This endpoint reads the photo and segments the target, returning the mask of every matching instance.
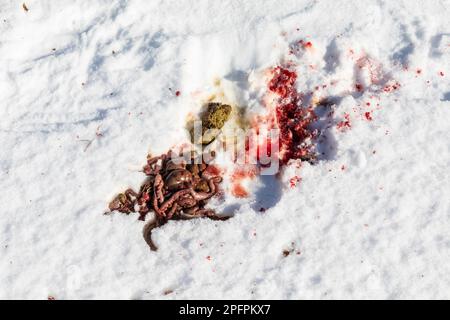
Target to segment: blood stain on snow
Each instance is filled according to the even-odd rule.
[[[283,256],[285,257],[289,256],[290,252],[289,250],[283,250]]]
[[[312,48],[313,44],[312,46],[312,42],[309,41],[303,44],[304,49],[305,48]]]
[[[444,76],[444,72],[440,71],[439,74],[439,75],[443,77]]]
[[[312,43],[313,42],[309,41],[304,42],[306,41],[302,39],[297,42],[305,48],[309,48],[312,47]]]
[[[254,169],[236,169],[233,173],[231,177],[232,185],[231,191],[233,196],[237,197],[238,198],[245,198],[249,196],[248,192],[242,184],[243,181],[247,179],[253,179],[256,175],[256,170]]]
[[[252,168],[250,169],[237,169],[233,172],[232,177],[232,181],[241,181],[247,178],[254,178],[256,175],[256,169]]]
[[[344,113],[344,120],[338,122],[337,127],[338,130],[344,131],[351,128],[350,115],[348,113]]]
[[[181,92],[180,91],[176,91],[175,94],[177,97],[181,95]]]
[[[296,187],[299,182],[301,182],[301,178],[299,176],[295,176],[291,178],[290,181],[290,187],[292,188]]]
[[[356,85],[355,83],[355,87],[356,91],[361,92],[363,91],[363,87],[362,84],[357,83]]]
[[[383,91],[387,93],[394,91],[399,89],[401,85],[399,84],[401,83],[396,82],[393,84],[389,84],[384,86]]]
[[[205,170],[205,172],[209,175],[214,176],[218,176],[222,174],[222,170],[218,167],[214,165],[208,165],[208,166]]]
[[[311,153],[312,146],[304,143],[304,142],[313,138],[314,134],[309,128],[310,124],[317,119],[311,106],[306,108],[301,104],[301,95],[294,86],[297,78],[297,73],[286,68],[278,66],[270,70],[272,77],[268,83],[268,89],[272,92],[278,95],[278,99],[274,102],[273,108],[275,111],[275,115],[270,115],[275,119],[274,124],[280,131],[279,147],[281,164],[285,164],[291,159],[300,159]]]
[[[235,183],[234,185],[233,183],[232,189],[231,191],[234,197],[239,198],[245,198],[249,196],[249,194],[247,190],[239,183]]]
[[[373,119],[371,113],[372,112],[365,112],[364,117],[365,115],[365,117],[368,121],[372,121]]]

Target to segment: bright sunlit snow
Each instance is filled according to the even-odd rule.
[[[327,1],[323,0],[295,1],[146,1],[30,0],[22,1],[1,0],[0,13],[0,298],[57,299],[306,299],[368,298],[387,299],[450,298],[450,1]],[[113,196],[129,187],[138,189],[145,177],[141,171],[148,153],[160,154],[181,143],[190,143],[185,128],[187,118],[198,113],[202,104],[213,95],[254,115],[263,115],[271,103],[267,75],[275,66],[287,66],[297,74],[296,90],[310,97],[312,105],[328,99],[333,104],[320,123],[321,139],[316,146],[321,155],[317,164],[293,162],[274,176],[262,176],[241,181],[249,196],[236,198],[229,183],[224,183],[224,196],[209,203],[217,212],[235,215],[225,223],[211,220],[171,221],[154,231],[153,238],[160,250],[152,253],[141,235],[144,224],[135,213],[104,215]],[[223,168],[231,175],[232,163]]]

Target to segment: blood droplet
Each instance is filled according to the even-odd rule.
[[[362,84],[357,83],[356,85],[355,83],[355,88],[358,92],[362,92],[363,91],[363,87]]]

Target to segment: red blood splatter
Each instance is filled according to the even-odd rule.
[[[207,256],[206,259],[210,261],[211,260],[211,256]]]
[[[256,170],[254,169],[236,169],[233,173],[231,177],[231,180],[234,181],[240,181],[247,178],[254,178],[256,175]]]
[[[388,93],[396,90],[400,88],[400,83],[396,82],[394,84],[390,84],[386,85],[385,86],[383,89],[384,92]]]
[[[366,106],[370,106],[371,104],[372,103],[368,102],[367,101]]]
[[[272,153],[272,145],[271,140],[270,138],[263,135],[260,135],[258,128],[256,130],[256,136],[253,136],[252,139],[253,142],[256,146],[256,158],[259,162],[260,161],[266,157],[271,157]],[[248,153],[250,149],[249,141],[247,140],[245,144],[245,149]],[[260,164],[264,167],[265,165]]]
[[[234,197],[239,198],[245,198],[249,196],[248,191],[239,183],[235,183],[234,185],[233,183],[232,189],[231,191]]]
[[[350,115],[346,113],[344,115],[344,120],[340,121],[337,125],[337,129],[341,130],[345,130],[351,128],[350,117]]]
[[[244,188],[242,184],[242,180],[249,178],[251,179],[255,177],[256,175],[256,170],[254,169],[238,169],[233,172],[233,173],[231,177],[232,185],[231,191],[233,195],[234,196],[238,198],[245,198],[249,195],[248,191]]]
[[[440,71],[439,74],[440,76],[444,76],[444,72]]]
[[[176,91],[175,94],[177,97],[180,96],[181,92],[180,91]]]
[[[281,163],[285,164],[291,159],[299,159],[306,156],[310,153],[311,146],[304,146],[305,139],[313,138],[313,133],[308,127],[317,118],[313,111],[312,107],[306,108],[301,105],[301,94],[298,93],[295,87],[295,83],[298,75],[293,71],[278,66],[271,70],[272,78],[268,84],[269,90],[277,94],[279,98],[276,103],[275,112],[276,126],[280,131],[279,147],[281,158]]]
[[[357,83],[356,85],[355,83],[355,88],[358,92],[362,92],[363,91],[363,87],[362,84]]]
[[[344,171],[346,167],[344,166],[346,165],[342,165],[341,170]]]
[[[282,98],[286,98],[288,95],[292,94],[296,91],[293,86],[296,80],[297,75],[294,71],[290,71],[286,69],[279,67],[275,67],[272,71],[273,76],[269,83],[269,90],[278,94]]]
[[[421,69],[417,69],[416,72],[418,75],[422,73],[422,70]]]
[[[373,121],[372,120],[371,112],[365,112],[365,114],[364,114],[366,119],[369,121]]]
[[[309,41],[303,44],[304,49],[305,48],[311,48],[312,47],[312,43]]]
[[[49,295],[47,299],[48,300],[55,300],[57,299],[53,296],[51,296]]]
[[[290,181],[290,187],[293,188],[297,186],[297,185],[301,180],[302,179],[298,176],[295,176],[291,178]]]
[[[205,170],[205,172],[209,175],[213,176],[217,176],[221,175],[222,171],[220,168],[214,165],[208,165],[208,166]]]

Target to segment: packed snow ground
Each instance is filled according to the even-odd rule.
[[[133,1],[26,1],[27,12],[21,2],[4,0],[0,4],[0,298],[58,299],[105,298],[136,299],[242,298],[247,299],[374,298],[450,298],[450,1]],[[149,151],[156,155],[188,139],[184,127],[187,114],[198,111],[200,99],[213,91],[218,78],[227,98],[256,111],[266,90],[261,75],[266,69],[293,59],[298,72],[298,90],[305,92],[325,83],[329,84],[318,95],[338,97],[332,126],[327,131],[329,153],[318,164],[286,167],[279,178],[267,177],[255,181],[249,199],[235,199],[229,195],[219,208],[236,216],[224,223],[205,220],[170,222],[153,233],[160,250],[152,253],[142,238],[143,223],[134,215],[103,215],[112,196],[128,187],[138,188],[144,177],[140,170]],[[400,89],[387,93],[370,82],[370,67],[357,68],[362,56],[381,66],[382,84],[398,81]],[[312,42],[312,49],[289,55],[289,47],[300,39]],[[349,130],[338,130],[337,125],[348,113],[352,119]],[[302,180],[291,188],[290,179],[297,174]],[[365,103],[371,102],[370,119],[365,117]],[[354,84],[360,81],[367,90],[354,91]],[[263,214],[258,207],[268,208]]]

